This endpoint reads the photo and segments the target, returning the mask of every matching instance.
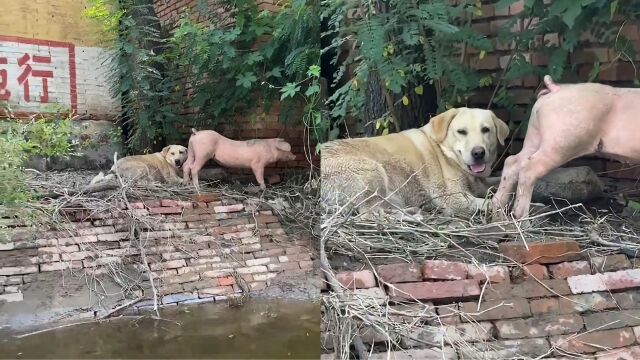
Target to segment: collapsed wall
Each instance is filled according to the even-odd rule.
[[[1,232],[0,247],[0,313],[6,313],[7,305],[30,301],[29,296],[40,296],[31,290],[51,283],[70,296],[75,292],[61,284],[74,278],[93,286],[101,279],[110,279],[119,285],[120,300],[138,298],[137,307],[152,306],[155,292],[160,304],[193,303],[226,299],[232,296],[266,288],[277,275],[304,275],[314,267],[309,239],[299,239],[288,236],[278,219],[268,207],[254,200],[228,197],[217,194],[196,195],[189,202],[170,199],[138,201],[126,205],[121,201],[106,201],[91,210],[86,207],[70,204],[59,210],[52,218],[56,224],[28,226],[28,220],[0,219],[7,228]],[[148,280],[150,276],[154,279],[154,288]]]
[[[346,298],[343,302],[353,314],[366,308],[369,316],[361,315],[357,332],[364,343],[374,347],[371,359],[389,359],[386,349],[391,346],[391,359],[420,359],[595,358],[601,360],[640,359],[640,262],[623,254],[610,253],[604,256],[594,256],[573,241],[555,241],[524,244],[515,242],[500,244],[502,261],[492,265],[474,264],[440,260],[429,260],[422,263],[398,263],[375,266],[374,270],[349,271],[337,273],[336,278],[344,288]],[[324,313],[322,347],[326,353],[323,358],[334,358],[334,338],[342,329]]]

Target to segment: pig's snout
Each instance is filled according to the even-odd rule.
[[[471,153],[472,158],[476,163],[483,162],[484,162],[485,158],[486,152],[485,148],[481,146],[476,146],[472,148]]]

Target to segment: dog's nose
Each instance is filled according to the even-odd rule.
[[[175,162],[176,165],[180,165],[181,161],[180,163],[180,160],[176,159]]]
[[[472,157],[475,161],[484,160],[484,159],[486,152],[484,148],[480,146],[477,146],[472,148],[471,153]]]

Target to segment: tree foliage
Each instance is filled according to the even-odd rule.
[[[128,144],[131,151],[149,151],[153,143],[179,141],[180,135],[175,129],[181,125],[212,128],[221,122],[230,122],[235,117],[259,106],[267,112],[275,100],[282,101],[281,121],[297,124],[301,121],[318,117],[319,87],[319,3],[313,1],[291,0],[280,2],[281,10],[276,13],[260,10],[255,0],[221,0],[214,4],[200,0],[196,9],[205,22],[193,22],[194,14],[184,13],[174,30],[169,32],[161,27],[152,5],[141,0],[93,0],[93,6],[87,13],[104,25],[105,32],[109,30],[114,18],[118,18],[117,36],[113,36],[116,55],[111,62],[113,94],[122,100],[123,108],[122,120],[132,126]],[[185,115],[187,108],[196,110],[193,117]]]
[[[616,20],[616,15],[623,14],[627,22],[639,19],[640,4],[636,2],[597,0],[555,0],[549,5],[543,0],[524,0],[524,10],[515,16],[510,16],[502,26],[496,40],[483,35],[474,30],[473,21],[482,17],[482,2],[474,0],[460,1],[455,4],[447,0],[415,1],[385,0],[364,1],[342,0],[324,0],[322,4],[322,16],[329,20],[329,29],[322,35],[331,39],[331,45],[322,52],[336,51],[332,62],[339,67],[332,81],[338,87],[328,102],[332,119],[339,123],[349,116],[362,120],[364,104],[369,89],[365,86],[374,74],[379,77],[389,98],[395,101],[386,104],[387,112],[380,117],[376,126],[378,133],[388,131],[388,124],[394,122],[394,108],[410,105],[412,94],[424,92],[427,86],[434,86],[439,111],[455,106],[467,105],[471,96],[483,88],[490,89],[493,95],[488,106],[512,108],[515,104],[508,90],[509,82],[533,75],[551,74],[556,81],[577,80],[577,68],[569,63],[569,54],[579,50],[586,37],[614,50],[619,61],[632,61],[634,54],[632,43],[621,34],[620,27],[625,25]],[[481,71],[474,69],[471,63],[481,60],[496,48],[509,59],[506,69],[495,71]],[[531,58],[534,53],[548,58],[548,66],[533,65]],[[495,5],[499,10],[514,4],[517,0],[500,0]],[[593,81],[601,70],[600,64],[595,63],[594,70],[587,81]],[[559,42],[549,41],[548,34],[558,34]],[[353,68],[352,78],[344,79],[349,68]]]

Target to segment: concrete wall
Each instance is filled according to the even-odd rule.
[[[92,114],[98,120],[111,120],[118,114],[119,106],[118,101],[110,96],[107,69],[103,64],[109,57],[109,51],[100,45],[100,29],[96,24],[82,15],[87,5],[84,0],[41,0],[35,1],[3,0],[0,15],[0,100],[7,101],[17,115],[45,112],[50,104],[58,104],[72,109],[81,114]]]

